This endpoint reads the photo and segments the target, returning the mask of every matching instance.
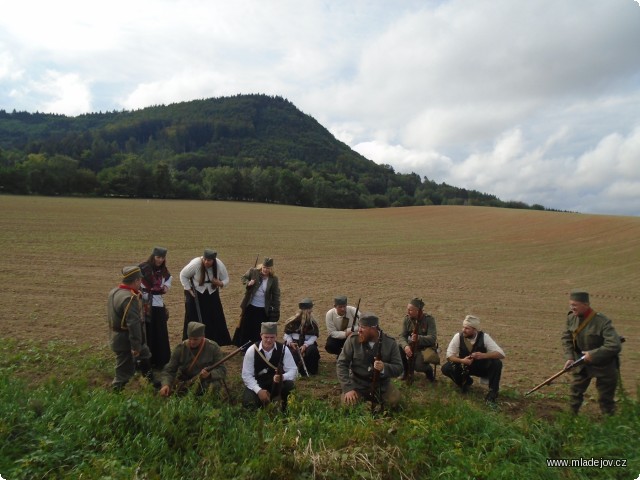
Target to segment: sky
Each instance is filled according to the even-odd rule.
[[[4,9],[0,19],[0,109],[75,115],[91,112],[135,109],[196,99],[255,93],[282,96],[316,120],[353,149],[376,163],[391,165],[398,173],[414,172],[433,181],[493,194],[502,199],[585,213],[640,216],[640,0],[230,0],[19,1]]]

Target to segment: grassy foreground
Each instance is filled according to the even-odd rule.
[[[640,407],[636,399],[622,398],[618,415],[608,418],[556,414],[551,421],[526,411],[514,418],[474,401],[433,389],[405,402],[400,411],[375,419],[364,406],[350,410],[337,409],[334,402],[314,398],[303,388],[296,390],[287,416],[267,411],[251,413],[211,395],[201,398],[190,396],[165,400],[154,395],[151,387],[129,388],[119,395],[90,383],[95,373],[111,370],[99,353],[89,355],[70,344],[55,342],[42,346],[3,339],[0,351],[0,476],[5,479],[69,478],[88,479],[167,479],[190,478],[260,479],[271,478],[387,478],[502,479],[525,478],[548,479],[636,478],[640,471]],[[627,459],[626,468],[548,468],[546,459],[593,459]],[[74,375],[53,375],[64,370],[74,371]]]

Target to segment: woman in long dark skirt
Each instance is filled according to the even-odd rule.
[[[147,260],[139,265],[143,275],[142,288],[144,303],[147,343],[152,354],[151,361],[152,368],[161,369],[169,362],[171,351],[167,326],[168,318],[168,311],[164,303],[163,296],[171,288],[172,277],[167,268],[166,261],[167,249],[156,246]]]
[[[248,341],[259,342],[262,322],[278,322],[280,314],[280,291],[278,278],[275,274],[273,267],[274,263],[272,258],[266,257],[262,264],[248,270],[242,277],[242,281],[245,286],[245,294],[241,306],[242,315],[239,327],[236,330],[233,340],[234,345],[241,346]]]
[[[220,289],[228,285],[229,279],[226,267],[217,257],[217,252],[206,248],[202,257],[196,257],[185,266],[180,273],[180,279],[185,291],[185,316],[183,332],[183,340],[187,338],[187,326],[189,322],[194,321],[205,324],[205,337],[216,342],[220,346],[232,344],[227,325],[226,320],[220,298]]]

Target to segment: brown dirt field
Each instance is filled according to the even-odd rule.
[[[0,297],[3,338],[68,341],[83,347],[92,345],[108,358],[105,310],[107,292],[118,283],[120,267],[145,260],[155,244],[169,248],[167,263],[174,277],[174,287],[164,298],[171,312],[170,329],[172,345],[180,340],[184,310],[182,289],[178,277],[181,268],[206,247],[215,248],[230,273],[231,283],[221,294],[231,334],[237,322],[243,289],[239,278],[253,263],[257,254],[272,256],[281,284],[283,318],[295,313],[300,298],[312,297],[321,329],[320,345],[324,345],[324,316],[337,294],[347,295],[353,305],[362,297],[361,310],[374,312],[380,317],[383,330],[397,336],[408,301],[418,295],[426,301],[425,309],[436,317],[442,353],[466,314],[479,315],[483,327],[506,351],[502,386],[515,392],[503,405],[508,409],[522,404],[518,396],[560,369],[564,365],[559,337],[567,309],[569,290],[579,287],[591,291],[593,307],[611,317],[618,332],[627,337],[622,356],[622,372],[626,391],[636,397],[640,378],[636,368],[640,360],[637,347],[640,330],[635,317],[640,308],[638,285],[640,266],[640,218],[470,207],[417,207],[352,211],[227,202],[52,198],[0,196],[0,247],[6,258],[0,267],[4,285]],[[320,398],[338,394],[333,377],[333,357],[324,352],[320,381],[304,380],[305,388],[318,389]],[[566,392],[566,380],[544,389],[544,393],[562,397]],[[546,397],[539,410],[543,413],[554,400]],[[527,399],[533,405],[541,399]]]

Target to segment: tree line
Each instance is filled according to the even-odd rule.
[[[493,195],[436,182],[416,174],[400,174],[388,165],[379,165],[363,157],[335,138],[313,118],[301,112],[286,99],[262,95],[238,95],[234,97],[190,101],[132,111],[94,113],[74,117],[37,113],[0,111],[0,192],[11,194],[108,196],[154,198],[236,200],[331,208],[364,208],[421,205],[478,205],[499,207],[545,209],[539,205],[530,206],[521,202],[505,202]]]

